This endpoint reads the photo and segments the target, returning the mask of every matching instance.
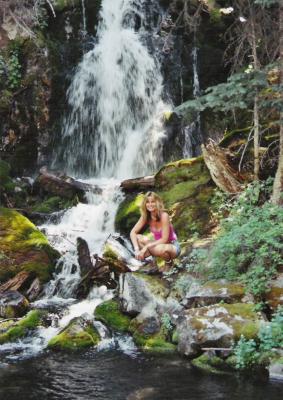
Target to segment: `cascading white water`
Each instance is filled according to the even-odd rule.
[[[184,145],[183,152],[184,158],[189,158],[195,156],[198,152],[202,141],[200,129],[200,112],[197,112],[195,120],[188,125],[183,128],[184,141]],[[191,53],[193,69],[193,95],[195,99],[200,95],[200,85],[198,71],[198,47],[194,46]]]
[[[162,100],[162,79],[157,59],[150,53],[145,42],[147,35],[153,35],[152,31],[148,32],[144,29],[145,21],[145,4],[149,0],[141,0],[137,3],[133,0],[103,0],[97,35],[97,42],[92,50],[85,54],[77,69],[73,80],[68,90],[69,113],[65,118],[63,126],[61,149],[55,163],[63,165],[64,169],[75,176],[92,176],[125,178],[137,174],[143,174],[153,171],[161,162],[160,140],[164,134],[161,125],[162,114],[168,107]]]
[[[59,224],[46,224],[42,226],[52,245],[60,251],[62,256],[59,262],[61,269],[45,289],[45,297],[34,304],[34,307],[44,307],[51,303],[66,307],[64,316],[59,322],[59,327],[39,328],[33,338],[29,338],[11,346],[11,351],[21,352],[23,356],[36,354],[46,347],[49,340],[73,318],[87,312],[92,319],[95,307],[102,301],[113,295],[101,288],[86,300],[78,303],[73,299],[74,291],[80,278],[80,270],[77,258],[76,240],[79,236],[86,240],[91,254],[100,253],[103,245],[109,234],[114,232],[114,220],[117,209],[122,197],[117,179],[155,171],[162,159],[162,149],[160,143],[164,135],[162,120],[162,114],[169,108],[162,100],[162,80],[157,60],[150,53],[145,43],[148,32],[144,29],[145,12],[143,7],[148,0],[140,0],[138,4],[135,0],[103,0],[98,31],[98,41],[93,50],[85,54],[78,67],[68,92],[69,113],[64,120],[62,132],[61,155],[56,158],[54,165],[62,165],[63,169],[75,176],[97,176],[87,182],[99,185],[103,193],[98,195],[89,194],[88,204],[79,204],[66,212]],[[132,341],[127,338],[118,340],[119,347],[130,354],[136,351]],[[113,341],[106,340],[99,346],[113,345]]]

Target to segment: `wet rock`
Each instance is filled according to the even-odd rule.
[[[37,327],[41,322],[42,312],[38,310],[32,310],[24,317],[17,321],[13,320],[5,321],[0,323],[0,344],[13,341],[26,336],[29,332]]]
[[[81,274],[82,276],[89,272],[94,267],[91,259],[89,250],[87,242],[83,239],[79,237],[77,239],[77,243],[78,263],[79,263],[81,270]]]
[[[29,302],[28,301],[23,295],[16,291],[11,290],[0,294],[0,317],[7,318],[11,318],[20,317],[24,315],[27,311],[29,306]]]
[[[98,344],[100,340],[100,336],[97,330],[94,326],[92,322],[83,316],[72,319],[70,322],[61,332],[50,340],[48,344],[49,348],[60,350],[75,350],[89,347],[94,346]]]
[[[215,347],[228,348],[243,335],[247,338],[255,338],[262,323],[264,324],[263,318],[253,311],[254,305],[238,303],[236,304],[227,304],[215,305],[187,310],[180,315],[176,323],[177,325],[178,349],[180,353],[190,357],[194,357],[198,355],[202,352],[202,348]]]
[[[129,317],[123,314],[120,310],[120,303],[116,300],[109,300],[102,303],[96,307],[95,312],[95,318],[105,324],[109,328],[115,331],[122,332],[128,332],[129,330],[130,321],[131,321]]]

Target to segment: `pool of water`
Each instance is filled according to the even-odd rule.
[[[0,400],[55,400],[59,399],[76,400],[88,400],[92,399],[107,400],[172,400],[216,400],[220,399],[239,400],[282,400],[283,386],[280,382],[256,382],[230,375],[218,376],[204,373],[190,366],[188,360],[172,357],[159,357],[141,354],[137,354],[130,356],[118,351],[90,351],[78,354],[47,353],[39,357],[8,364],[0,364]]]

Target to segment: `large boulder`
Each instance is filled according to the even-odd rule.
[[[129,327],[131,319],[120,311],[120,306],[118,300],[109,300],[102,303],[96,307],[95,312],[95,319],[102,322],[104,324],[109,328],[114,331],[121,332],[125,332],[129,331]]]
[[[48,242],[47,238],[25,217],[16,211],[0,207],[0,281],[3,282],[15,276],[21,271],[28,271],[33,273],[34,277],[38,277],[41,282],[46,282],[50,278],[55,266],[59,253],[52,248]]]
[[[121,308],[123,312],[135,316],[142,312],[147,315],[155,315],[158,311],[164,307],[166,300],[169,294],[169,290],[164,280],[159,278],[138,273],[128,273],[120,275],[119,286],[119,296],[121,303]]]
[[[187,310],[180,315],[177,321],[178,350],[180,353],[190,357],[195,357],[201,353],[204,348],[214,347],[215,348],[229,348],[243,335],[247,338],[255,338],[258,332],[260,327],[264,322],[261,316],[254,311],[254,304],[249,304],[236,303],[234,304],[221,304]]]
[[[182,303],[186,308],[190,308],[201,307],[219,303],[219,302],[232,303],[237,303],[243,299],[245,295],[244,286],[238,283],[234,282],[229,282],[225,280],[220,280],[216,281],[209,281],[202,285],[191,285],[184,298]]]

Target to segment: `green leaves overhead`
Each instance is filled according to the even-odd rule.
[[[267,71],[249,70],[250,71],[235,74],[229,77],[226,83],[222,83],[205,90],[204,95],[196,99],[185,102],[173,110],[178,114],[184,114],[189,111],[194,110],[202,111],[208,108],[210,108],[216,111],[230,111],[236,109],[244,109],[248,108],[253,104],[255,93],[263,90],[269,88],[269,91],[274,93],[278,90],[280,90],[279,85],[270,85],[267,80]],[[264,98],[262,101],[262,106],[271,106],[271,101],[274,106],[280,105],[279,99],[275,98],[269,99]]]

